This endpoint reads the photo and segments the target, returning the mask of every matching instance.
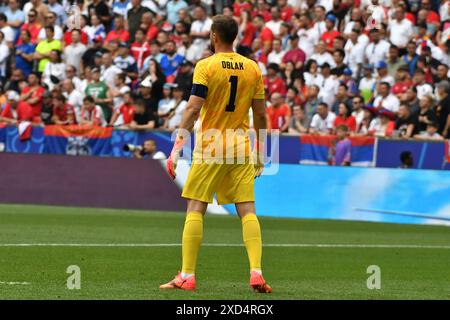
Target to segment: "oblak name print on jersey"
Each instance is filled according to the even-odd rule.
[[[222,61],[222,66],[224,69],[239,70],[244,70],[244,63],[242,62],[236,62]]]

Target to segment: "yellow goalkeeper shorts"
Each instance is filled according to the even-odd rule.
[[[255,172],[254,165],[250,163],[240,164],[195,163],[193,163],[189,173],[186,184],[183,189],[182,196],[184,198],[196,200],[209,203],[213,202],[214,193],[216,195],[218,204],[224,204],[246,202],[250,202],[254,201],[254,178]]]

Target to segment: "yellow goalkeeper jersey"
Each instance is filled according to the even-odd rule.
[[[249,128],[249,110],[253,99],[264,99],[264,83],[259,67],[254,61],[233,52],[231,53],[217,53],[198,62],[194,70],[192,94],[205,99],[197,126],[195,139],[194,160],[217,159],[223,159],[236,158],[245,152],[244,156],[249,156],[250,148],[249,139],[246,133]]]

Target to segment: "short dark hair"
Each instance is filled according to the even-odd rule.
[[[227,44],[232,44],[236,38],[238,33],[238,25],[236,21],[232,18],[227,16],[221,15],[216,15],[213,19],[213,23],[211,27],[211,31],[217,34],[217,35],[221,41]]]
[[[83,102],[87,102],[94,103],[95,101],[93,97],[89,95],[87,96],[83,99]]]
[[[0,21],[2,21],[7,22],[8,20],[6,15],[2,12],[0,14]]]
[[[317,105],[319,106],[323,106],[328,109],[328,104],[324,102],[322,102]]]

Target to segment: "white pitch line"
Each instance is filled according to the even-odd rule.
[[[281,247],[304,248],[383,248],[404,249],[402,248],[411,249],[450,249],[450,245],[430,245],[386,244],[318,244],[293,243],[289,244],[263,244],[264,247]],[[17,243],[1,244],[0,242],[0,247],[180,247],[181,243]],[[243,244],[212,243],[205,243],[201,246],[212,247],[243,247]]]
[[[0,285],[31,285],[31,283],[29,282],[10,282],[0,281]]]

